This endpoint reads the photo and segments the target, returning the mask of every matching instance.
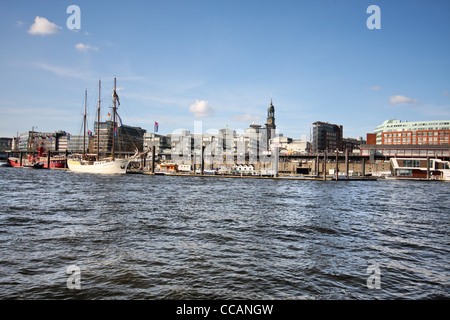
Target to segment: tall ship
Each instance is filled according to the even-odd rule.
[[[86,102],[87,94],[85,94],[85,107],[83,124],[84,128],[83,153],[80,155],[74,155],[67,160],[67,165],[70,170],[74,172],[94,173],[103,174],[125,174],[127,170],[131,158],[116,158],[115,151],[115,147],[116,143],[115,138],[117,110],[116,104],[118,101],[118,96],[116,90],[116,78],[114,78],[113,103],[112,118],[114,128],[114,132],[112,136],[112,141],[111,156],[102,158],[100,156],[99,126],[97,124],[97,154],[95,155],[88,154],[85,152],[86,148]],[[101,82],[99,79],[99,95],[97,115],[98,119],[98,124],[100,123],[101,89]]]
[[[391,158],[390,162],[392,174],[391,178],[395,179],[418,180],[435,180],[450,181],[450,162],[438,159],[410,158]]]

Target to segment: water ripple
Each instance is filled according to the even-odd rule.
[[[1,222],[0,239],[0,298],[13,299],[308,299],[446,299],[449,294],[449,184],[404,181],[342,182],[293,181],[128,175],[122,176],[97,176],[50,170],[23,170],[15,168],[0,168],[0,185],[5,192],[0,195]],[[66,269],[70,264],[81,267],[81,290],[68,290]],[[368,266],[377,262],[381,272],[380,289],[367,288]]]

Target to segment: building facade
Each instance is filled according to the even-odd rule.
[[[377,127],[374,133],[376,134],[376,144],[391,145],[436,145],[449,144],[450,132],[450,120],[434,121],[404,122],[400,120],[386,120],[383,124]]]
[[[108,120],[108,121],[98,123],[94,122],[94,130],[95,134],[90,137],[89,142],[89,152],[95,152],[97,149],[97,139],[99,139],[99,153],[106,155],[111,153],[113,142],[113,135],[115,140],[115,152],[133,153],[137,150],[142,151],[143,147],[144,134],[146,133],[146,130],[139,127],[135,127],[124,125],[114,128],[113,122]]]
[[[319,121],[313,123],[313,135],[312,150],[313,152],[334,151],[337,149],[342,150],[343,126]]]

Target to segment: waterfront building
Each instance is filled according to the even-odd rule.
[[[84,140],[85,142],[85,151],[87,151],[89,144],[89,137],[84,138],[84,136],[82,135],[70,135],[68,134],[66,139],[67,143],[67,151],[75,153],[79,153],[83,152]]]
[[[67,134],[65,131],[47,132],[39,132],[31,130],[19,134],[16,140],[13,150],[17,151],[26,152],[37,152],[38,147],[43,147],[47,151],[53,152],[58,151],[65,151],[67,148]]]
[[[313,123],[313,137],[312,150],[313,152],[334,151],[337,149],[342,150],[343,126],[319,121]]]
[[[145,133],[143,138],[144,140],[144,151],[147,151],[152,150],[152,147],[155,147],[155,155],[159,155],[170,154],[171,152],[171,140],[169,136],[153,133]]]
[[[450,120],[431,121],[403,122],[400,120],[386,120],[374,130],[374,134],[376,134],[376,144],[391,145],[436,145],[449,144],[450,132]]]
[[[369,157],[369,160],[373,161],[376,159],[388,159],[394,157],[405,157],[426,158],[428,157],[433,158],[437,158],[445,160],[450,160],[450,144],[443,144],[411,145],[399,145],[367,144],[361,146],[361,157]]]
[[[97,139],[99,139],[99,148],[100,154],[107,154],[111,153],[113,136],[115,137],[115,152],[133,153],[137,150],[143,150],[143,138],[146,130],[139,127],[124,125],[114,128],[113,125],[113,121],[108,120],[108,121],[98,123],[94,121],[94,133],[89,140],[89,151],[92,152],[97,149]],[[98,126],[100,130],[96,130]]]
[[[299,154],[306,154],[310,149],[310,142],[306,141],[306,139],[295,139],[288,137],[281,136],[277,136],[271,140],[271,149],[277,147],[280,154],[288,155]]]
[[[0,139],[0,151],[7,151],[12,150],[13,144],[14,139],[13,138],[9,138],[3,137],[1,138]]]
[[[359,152],[361,148],[361,144],[362,145],[366,144],[366,142],[362,137],[358,137],[356,138],[343,138],[342,141],[342,150],[347,150],[350,152]]]

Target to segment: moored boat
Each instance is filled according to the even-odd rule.
[[[8,167],[10,166],[9,161],[5,160],[0,160],[0,167]]]
[[[76,172],[92,173],[111,174],[126,174],[128,165],[130,159],[103,159],[99,161],[90,161],[79,158],[75,159],[67,159],[67,165],[70,170]]]
[[[95,160],[89,159],[85,152],[86,148],[83,142],[83,153],[80,155],[76,155],[67,160],[68,169],[74,172],[76,172],[106,174],[125,174],[127,171],[128,165],[131,158],[125,159],[119,159],[115,157],[115,139],[113,134],[112,142],[113,140],[111,151],[111,157],[101,159],[99,151],[100,147],[99,144],[99,140],[97,137],[97,153]],[[116,100],[118,100],[118,96],[116,92],[116,79],[114,79],[113,102],[113,117],[114,133],[116,128]],[[101,89],[101,83],[99,80],[99,95],[97,115],[98,115],[98,123],[100,123],[100,111],[101,97],[100,93]],[[87,91],[85,95],[84,130],[84,141],[86,136],[86,105]],[[97,128],[97,134],[99,137],[99,128]]]
[[[438,159],[414,158],[390,158],[392,176],[391,179],[423,180],[437,180],[450,181],[450,162]]]

